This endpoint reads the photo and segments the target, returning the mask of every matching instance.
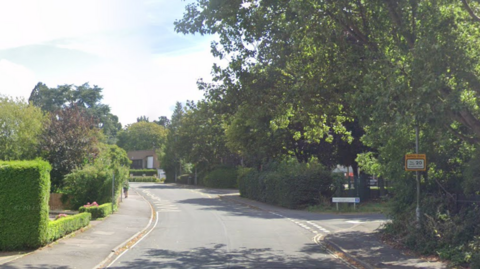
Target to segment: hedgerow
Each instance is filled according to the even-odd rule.
[[[107,203],[97,206],[83,206],[79,208],[79,212],[81,213],[83,212],[87,212],[91,214],[91,219],[93,220],[106,217],[111,214],[112,214],[112,203]]]
[[[0,250],[6,250],[29,249],[40,247],[47,242],[47,230],[49,219],[49,211],[48,204],[50,188],[50,173],[51,167],[47,162],[39,160],[33,161],[24,161],[0,162]]]
[[[47,242],[51,242],[56,240],[64,236],[81,228],[88,226],[91,218],[91,213],[82,213],[57,219],[48,223],[47,236]]]
[[[152,176],[147,176],[143,177],[129,177],[128,181],[131,182],[160,182],[160,179],[156,177]]]
[[[204,186],[214,188],[237,188],[237,168],[229,166],[220,166],[215,168],[210,172],[203,178],[203,182]]]
[[[331,197],[332,191],[332,174],[321,165],[314,161],[307,163],[300,163],[294,159],[285,161],[273,162],[265,166],[262,171],[252,169],[239,173],[238,183],[241,196],[252,199],[289,208],[302,208],[307,206],[316,204],[322,196]]]

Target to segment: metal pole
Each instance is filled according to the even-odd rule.
[[[416,224],[417,228],[420,228],[420,175],[419,171],[416,171],[416,175],[417,191],[417,197],[416,211]],[[419,154],[419,130],[418,126],[415,126],[416,138],[416,154]]]
[[[114,210],[114,195],[115,195],[114,191],[115,191],[114,187],[115,177],[113,173],[112,184],[112,213]]]

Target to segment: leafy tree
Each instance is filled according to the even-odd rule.
[[[149,122],[149,118],[145,116],[142,116],[137,118],[137,122]]]
[[[479,18],[476,13],[480,6],[477,1],[417,1],[348,1],[229,1],[199,0],[187,6],[183,19],[175,23],[177,32],[219,35],[219,41],[212,43],[212,54],[222,59],[230,59],[227,67],[214,66],[215,79],[213,84],[199,83],[208,100],[216,101],[217,111],[228,116],[226,132],[230,145],[247,153],[263,154],[254,150],[267,142],[268,122],[271,130],[286,131],[296,141],[304,140],[308,145],[334,140],[336,134],[347,140],[355,138],[347,124],[356,121],[365,132],[363,142],[376,150],[373,163],[379,164],[376,170],[395,181],[394,231],[418,250],[430,252],[440,249],[466,249],[476,244],[466,239],[460,243],[446,240],[445,233],[452,238],[467,238],[446,229],[439,235],[437,227],[456,227],[458,219],[479,213],[471,207],[450,218],[452,200],[439,198],[462,190],[462,168],[472,155],[480,140],[480,43]],[[403,170],[403,155],[414,150],[414,126],[419,126],[421,131],[421,150],[431,156],[428,172],[423,175],[422,190],[431,193],[432,197],[424,198],[426,215],[447,217],[423,218],[423,230],[408,229],[412,224],[402,220],[410,219],[414,199],[414,177]],[[287,141],[280,138],[276,150],[266,155],[275,155]],[[476,186],[476,179],[466,180],[467,186]]]
[[[61,85],[56,88],[49,88],[44,84],[40,82],[33,88],[29,100],[33,105],[40,107],[44,111],[53,112],[69,106],[74,105],[79,108],[84,109],[89,116],[93,117],[107,138],[107,143],[114,143],[117,132],[121,129],[121,125],[118,121],[118,117],[110,113],[110,106],[100,103],[103,98],[102,93],[103,89],[95,85],[92,87],[87,83],[79,86],[71,85]]]
[[[97,153],[98,129],[95,124],[94,120],[85,113],[84,110],[75,106],[71,106],[59,110],[50,114],[50,121],[42,135],[40,145],[41,154],[52,166],[51,176],[52,190],[55,191],[63,187],[64,176],[75,169],[80,169],[85,164],[94,159]]]
[[[31,159],[35,157],[37,153],[37,147],[39,143],[40,136],[43,130],[43,126],[47,123],[48,119],[39,108],[27,104],[24,100],[19,98],[15,99],[7,97],[0,97],[0,124],[1,128],[0,135],[0,158],[3,160],[12,160]]]
[[[167,133],[165,128],[154,123],[141,121],[133,124],[127,125],[125,129],[118,134],[118,138],[117,145],[127,151],[138,150],[156,149],[160,149],[164,146]]]
[[[159,121],[153,121],[156,123],[164,127],[168,127],[170,124],[170,120],[165,116],[160,116],[158,120]]]

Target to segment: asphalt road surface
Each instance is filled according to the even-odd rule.
[[[341,219],[337,216],[324,214],[314,214],[302,211],[285,210],[274,207],[270,210],[261,210],[225,199],[220,199],[216,191],[184,188],[174,185],[136,183],[131,186],[153,204],[159,216],[149,233],[131,249],[121,255],[111,264],[109,268],[354,268],[330,253],[322,246],[320,238],[330,232],[355,225],[356,219]]]

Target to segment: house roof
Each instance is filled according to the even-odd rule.
[[[141,150],[137,151],[131,151],[127,152],[127,155],[130,160],[144,159],[148,156],[156,156],[155,151],[153,150]]]

